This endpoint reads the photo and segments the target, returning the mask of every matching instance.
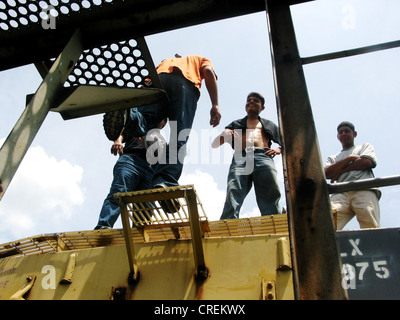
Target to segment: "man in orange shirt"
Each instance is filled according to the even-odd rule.
[[[198,100],[200,96],[200,90],[203,78],[211,100],[210,121],[210,125],[214,127],[219,124],[221,116],[218,101],[217,77],[214,71],[211,61],[207,58],[196,55],[191,55],[184,57],[175,54],[175,58],[170,58],[163,60],[157,68],[157,72],[161,81],[163,88],[167,93],[170,101],[169,105],[155,104],[138,108],[131,108],[129,114],[128,118],[125,122],[123,115],[116,117],[114,112],[114,120],[119,119],[120,126],[115,132],[118,136],[123,131],[132,136],[139,137],[146,135],[151,129],[155,128],[163,118],[168,117],[170,122],[171,132],[169,142],[164,159],[163,163],[158,162],[155,168],[155,172],[152,183],[153,187],[167,187],[179,185],[178,181],[183,169],[183,161],[186,154],[186,144],[189,137],[188,134],[184,134],[184,139],[178,139],[180,133],[191,129],[195,115]],[[105,125],[106,133],[107,135],[107,129]]]

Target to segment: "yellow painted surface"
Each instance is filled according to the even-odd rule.
[[[153,300],[158,299],[235,299],[239,300],[250,299],[293,299],[292,272],[290,268],[279,268],[279,257],[283,255],[278,253],[278,238],[287,237],[287,234],[261,235],[206,238],[203,241],[206,265],[209,270],[209,277],[201,285],[194,280],[194,261],[191,241],[187,239],[181,240],[172,239],[163,241],[134,244],[140,277],[138,284],[132,287],[128,283],[129,267],[125,245],[123,244],[17,257],[8,257],[0,259],[0,299],[8,299],[29,284],[28,278],[36,280],[24,297],[28,299],[109,299],[116,298]],[[72,271],[71,283],[60,283],[67,273],[71,274],[71,263],[75,264]],[[76,259],[70,259],[70,254],[77,254]],[[116,288],[122,295],[113,294]]]

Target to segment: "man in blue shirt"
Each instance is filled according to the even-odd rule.
[[[145,136],[138,138],[132,137],[123,132],[114,142],[111,148],[111,153],[119,156],[113,170],[113,180],[108,194],[101,209],[98,222],[95,229],[109,229],[113,227],[120,214],[120,210],[119,205],[114,198],[114,193],[119,193],[150,189],[152,188],[152,180],[154,173],[154,169],[151,164],[155,162],[154,153],[147,152],[150,147],[156,145],[156,151],[161,152],[165,149],[166,143],[157,129],[154,129]],[[165,119],[160,122],[158,129],[162,129],[168,121]]]

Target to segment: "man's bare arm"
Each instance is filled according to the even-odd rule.
[[[325,167],[325,174],[327,179],[331,179],[332,182],[337,180],[339,176],[343,173],[355,170],[365,170],[373,167],[373,163],[371,159],[363,157],[356,155],[350,155],[339,161],[329,166]]]
[[[229,143],[232,144],[233,139],[238,136],[238,133],[231,129],[225,129],[222,133],[215,138],[211,145],[213,149],[214,148],[217,148],[221,146],[221,145],[225,143]]]
[[[213,69],[209,66],[205,66],[202,70],[207,90],[209,94],[212,105],[210,112],[210,124],[214,127],[218,125],[220,123],[221,115],[219,107],[218,98],[218,92],[217,79]]]

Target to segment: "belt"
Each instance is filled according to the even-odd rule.
[[[247,153],[251,152],[258,153],[265,153],[266,151],[267,150],[263,148],[253,147],[247,147],[244,149],[242,150]]]

